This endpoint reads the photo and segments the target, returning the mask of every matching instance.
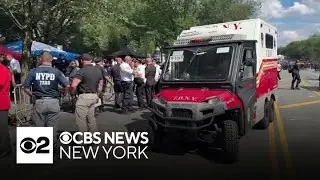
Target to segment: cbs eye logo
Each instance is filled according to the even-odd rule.
[[[50,140],[46,137],[39,137],[38,139],[34,140],[33,138],[27,137],[23,139],[20,144],[20,148],[23,153],[30,154],[34,152],[38,153],[39,154],[45,154],[50,153],[50,150],[44,149],[49,146],[50,142]]]
[[[62,132],[59,137],[59,139],[61,143],[67,145],[65,144],[70,144],[72,141],[72,137],[73,137],[71,133],[67,132]]]

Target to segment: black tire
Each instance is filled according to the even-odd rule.
[[[275,118],[275,113],[274,100],[271,100],[269,103],[269,109],[270,107],[269,112],[269,122],[273,122]]]
[[[152,125],[152,123],[149,123],[147,129],[149,141],[148,145],[148,149],[152,151],[158,151],[160,148],[162,143],[162,139],[161,136],[162,136],[161,132]]]
[[[237,161],[238,160],[239,152],[239,133],[238,126],[236,122],[231,120],[227,120],[223,122],[222,133],[223,141],[223,149],[225,157],[224,158],[226,159],[224,159],[226,163],[233,163]]]
[[[268,100],[266,103],[265,101],[264,110],[264,118],[257,123],[256,125],[257,129],[264,129],[268,128],[270,119],[270,107],[269,103],[270,104]]]

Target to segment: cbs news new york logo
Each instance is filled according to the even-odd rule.
[[[16,148],[17,154],[17,160],[16,164],[53,164],[53,128],[51,127],[17,127],[17,150]]]

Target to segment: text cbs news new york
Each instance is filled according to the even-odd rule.
[[[148,159],[146,151],[148,147],[147,145],[149,141],[147,132],[110,132],[112,133],[104,132],[75,132],[71,133],[66,131],[61,133],[58,138],[54,138],[53,127],[17,127],[17,135],[16,164],[54,164],[54,159],[64,159],[77,160],[96,159],[98,156],[107,159],[115,158],[116,159]]]

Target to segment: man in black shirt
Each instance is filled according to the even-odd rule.
[[[108,79],[108,73],[104,67],[104,63],[102,58],[96,58],[95,62],[96,64],[96,66],[101,72],[103,76],[103,86],[102,93],[100,95],[101,105],[99,107],[100,112],[103,112],[104,111],[103,106],[104,105],[103,96],[105,92],[107,79]]]
[[[123,89],[121,83],[120,66],[120,65],[123,61],[121,57],[116,57],[116,62],[118,63],[114,65],[111,69],[110,74],[112,78],[114,83],[115,101],[115,108],[121,108],[122,97]]]
[[[152,63],[152,59],[147,57],[146,62],[147,65],[145,69],[146,85],[145,83],[146,97],[147,105],[150,106],[151,106],[151,104],[154,94],[156,82],[155,78],[156,74],[156,68]]]
[[[97,70],[97,67],[93,66],[92,63],[93,57],[88,54],[83,54],[81,58],[82,60],[83,68],[80,69],[74,78],[72,82],[71,89],[71,94],[75,94],[77,88],[79,95],[76,105],[75,113],[76,117],[76,123],[80,132],[84,132],[88,131],[93,132],[97,132],[97,128],[95,114],[95,104],[98,103],[99,98],[98,95],[102,93],[103,83],[103,76],[102,72]]]

